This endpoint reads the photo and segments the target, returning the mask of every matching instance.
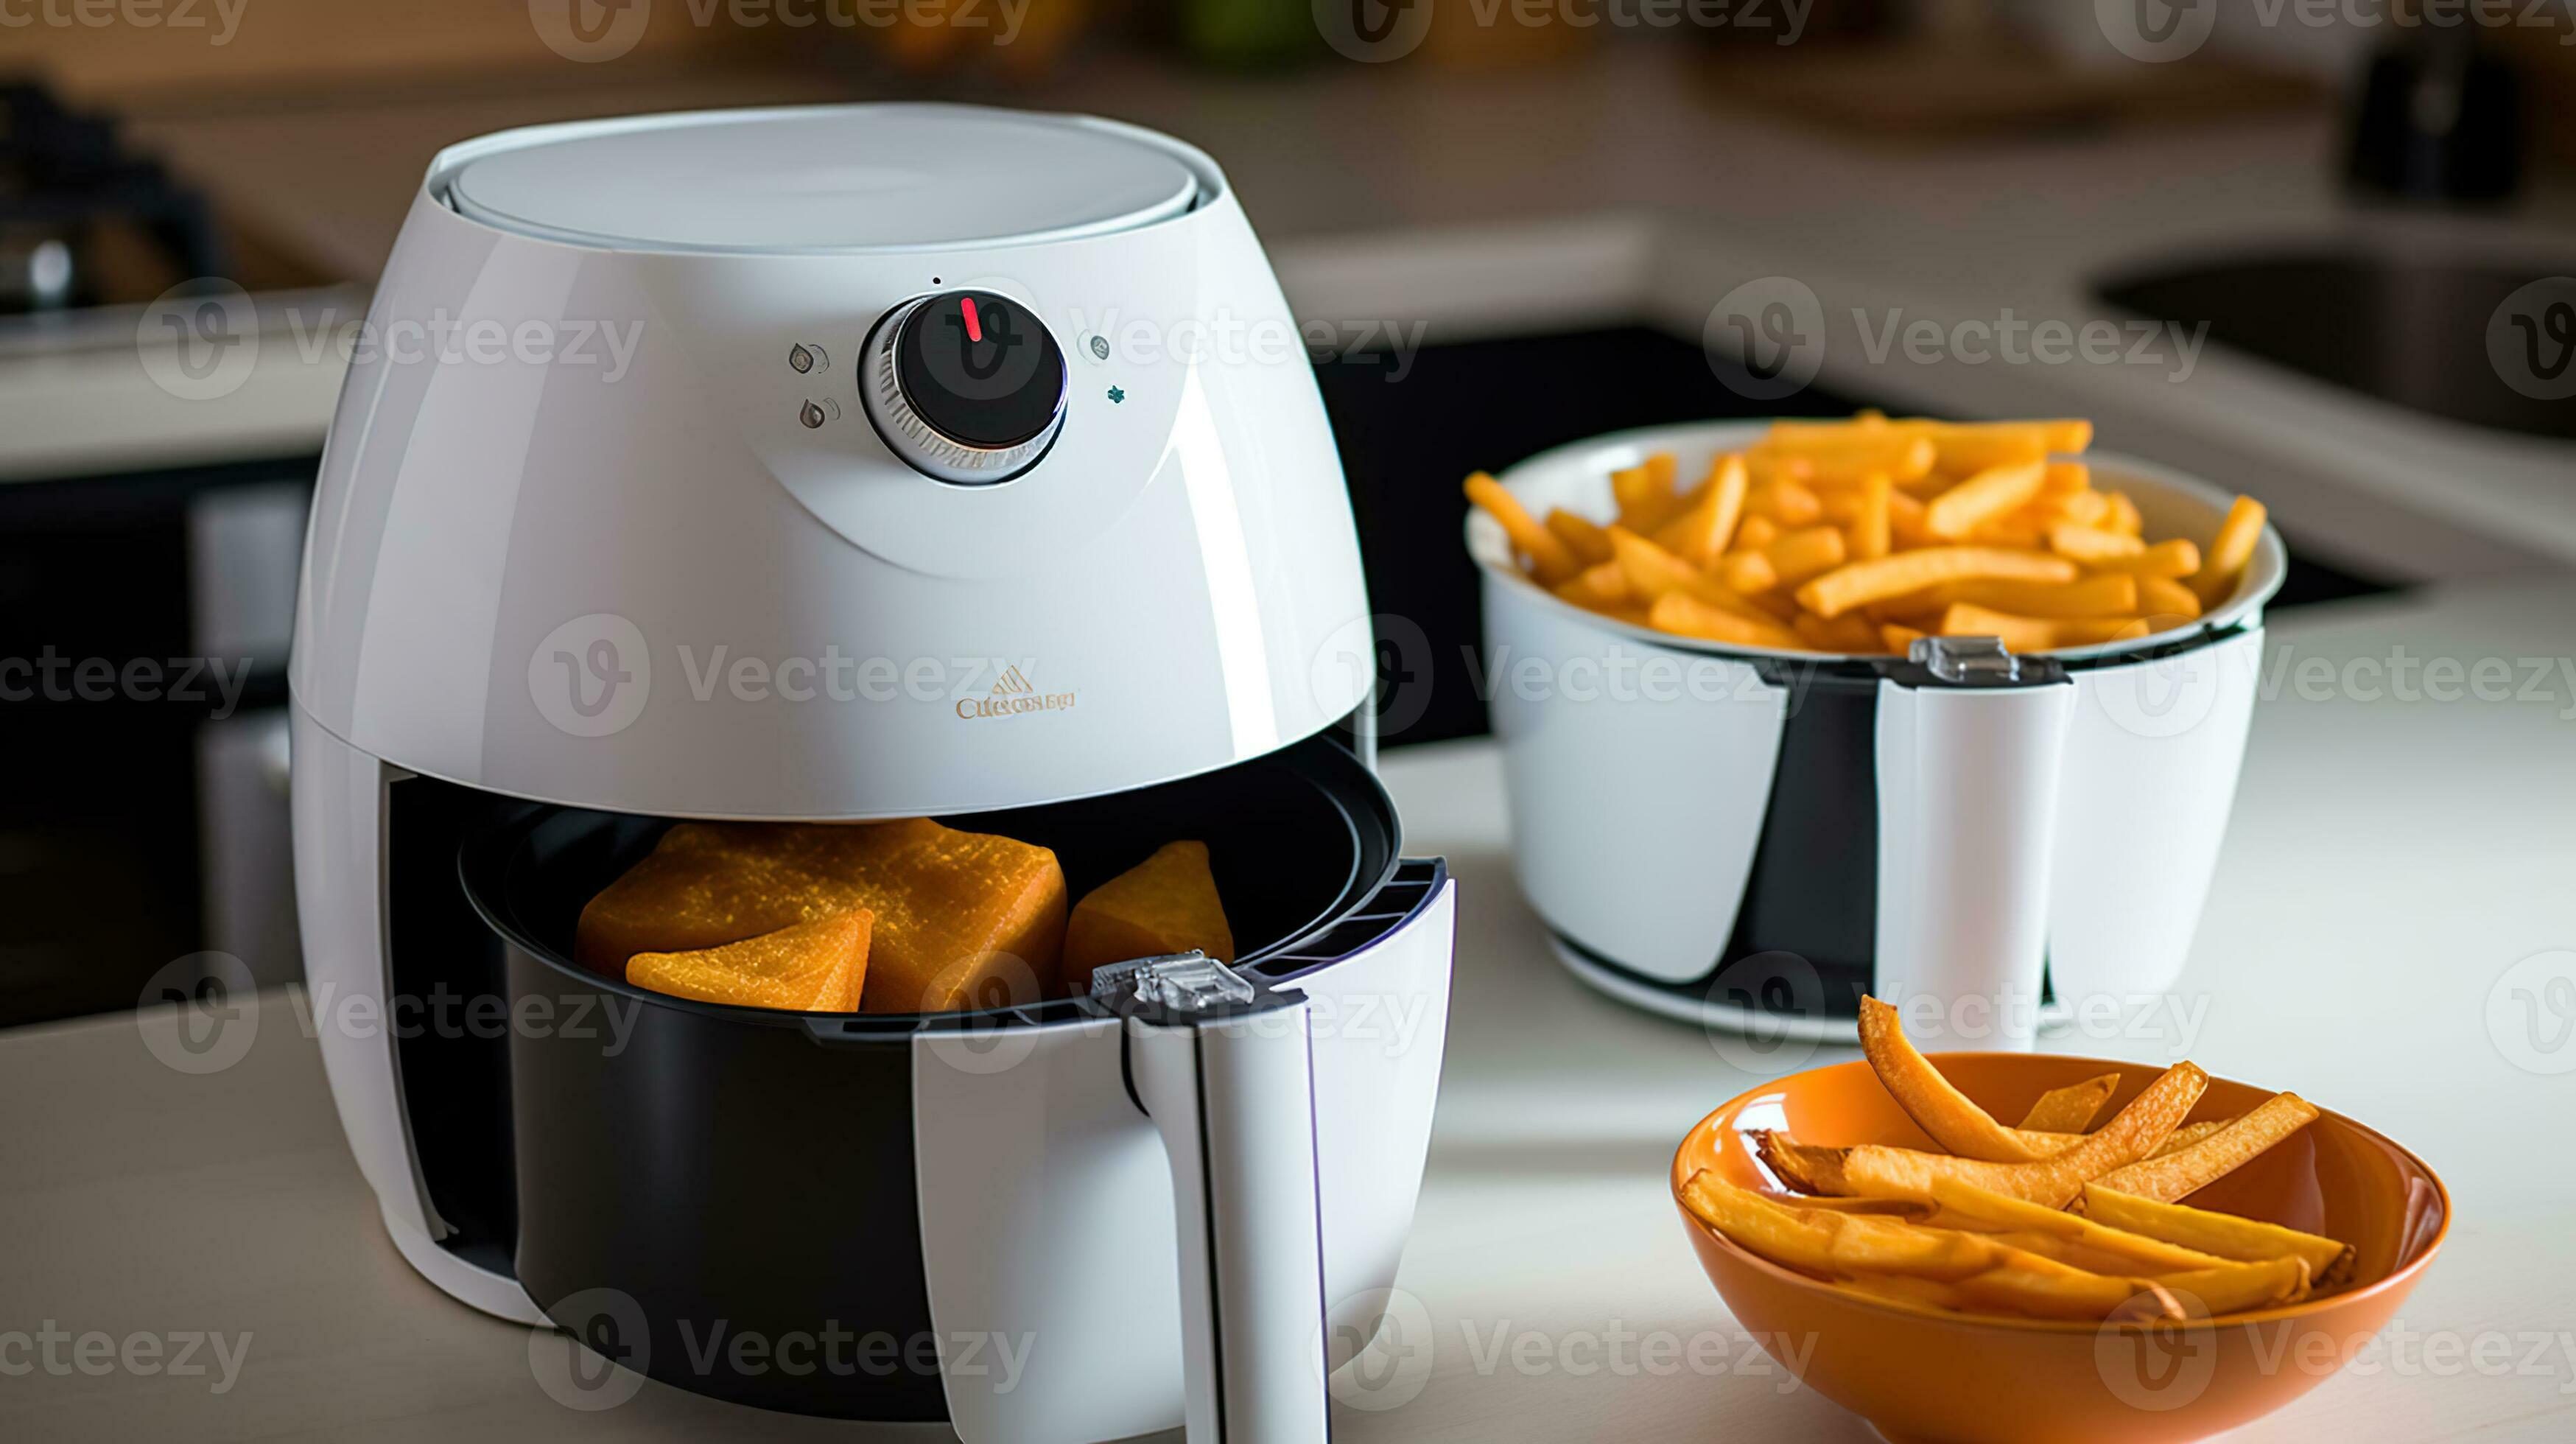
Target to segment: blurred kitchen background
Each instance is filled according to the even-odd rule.
[[[0,1026],[130,1006],[156,969],[204,949],[236,954],[272,983],[297,975],[284,794],[284,668],[307,495],[344,362],[332,337],[354,323],[432,152],[506,125],[653,110],[903,97],[1104,113],[1177,133],[1220,158],[1275,256],[1339,432],[1381,618],[1393,742],[1480,731],[1473,576],[1458,544],[1460,475],[1597,431],[1679,418],[1849,411],[2091,415],[2100,443],[2263,495],[2301,560],[2289,606],[2576,560],[2576,38],[2565,4],[2276,0],[1261,0],[0,0]],[[2039,325],[2117,327],[2116,347],[2055,361],[1996,339]]]

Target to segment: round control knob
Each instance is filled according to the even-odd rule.
[[[1062,352],[1043,322],[1020,301],[988,292],[956,291],[921,297],[897,307],[880,320],[866,341],[859,379],[863,410],[886,445],[906,463],[936,480],[959,485],[987,485],[1010,480],[1037,464],[1061,430],[1066,410],[1067,374]]]

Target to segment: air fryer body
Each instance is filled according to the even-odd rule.
[[[721,1398],[841,1417],[950,1420],[967,1440],[1104,1440],[1182,1423],[1184,1358],[1173,1168],[1123,1072],[1119,1019],[1065,999],[999,1025],[724,1016],[579,973],[551,945],[496,929],[458,872],[476,837],[555,808],[589,810],[628,843],[681,817],[850,820],[936,814],[965,827],[993,811],[1211,786],[1307,755],[1368,700],[1375,664],[1348,496],[1295,324],[1222,173],[1197,151],[1125,126],[934,107],[856,107],[555,126],[460,145],[435,162],[386,268],[334,419],[307,545],[292,676],[296,882],[323,1059],[350,1144],[402,1255],[445,1292],[503,1318],[568,1326],[641,1372]],[[1422,1174],[1446,1019],[1453,896],[1438,862],[1395,860],[1392,813],[1371,883],[1251,964],[1306,1001],[1322,1282],[1342,1350],[1374,1327],[1371,1294],[1391,1284]],[[477,164],[559,145],[678,143],[751,216],[815,204],[877,226],[886,187],[958,197],[957,225],[988,218],[992,186],[939,189],[943,157],[824,145],[729,179],[728,143],[844,127],[958,137],[965,172],[1033,126],[1045,152],[1095,156],[1144,202],[1073,224],[882,244],[742,244],[734,209],[681,207],[649,244],[494,218],[462,197]],[[880,318],[925,294],[967,288],[1024,306],[1062,344],[1063,427],[1029,471],[999,485],[951,485],[906,465],[862,405],[862,352]],[[1282,841],[1252,807],[1212,847],[1311,846],[1361,876],[1360,834]],[[852,1373],[760,1354],[844,1330]],[[1101,185],[1041,175],[1049,204],[1096,208]],[[716,1323],[765,1336],[752,1355],[705,1351]]]

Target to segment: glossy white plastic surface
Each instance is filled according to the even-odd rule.
[[[1094,121],[956,105],[907,104],[766,110],[537,128],[515,134],[526,141],[458,169],[453,190],[458,209],[492,225],[570,244],[631,249],[859,251],[1058,240],[1130,228],[1185,211],[1197,196],[1197,177],[1164,147],[1138,141],[1129,128]]]
[[[1028,1350],[1020,1375],[949,1373],[943,1382],[954,1428],[966,1444],[1083,1444],[1183,1426],[1183,1299],[1171,1160],[1162,1135],[1130,1095],[1122,1071],[1122,1022],[1103,1020],[964,1036],[926,1031],[913,1041],[916,1166],[921,1195],[925,1275],[937,1332],[988,1336]],[[1295,1355],[1331,1339],[1330,1365],[1375,1331],[1409,1234],[1427,1152],[1445,1039],[1455,912],[1454,885],[1443,886],[1409,923],[1368,950],[1283,985],[1307,995],[1324,1313]]]
[[[1321,730],[1364,699],[1374,668],[1343,661],[1369,614],[1339,461],[1293,318],[1224,178],[1202,154],[1146,132],[1079,122],[1190,174],[1196,207],[1111,233],[1040,242],[847,252],[640,252],[561,245],[461,216],[444,198],[456,172],[599,129],[625,145],[680,144],[699,129],[755,123],[721,116],[519,132],[458,146],[438,159],[396,243],[334,420],[309,534],[290,684],[317,724],[363,751],[410,770],[517,797],[674,816],[859,817],[966,811],[1119,791],[1236,762]],[[962,286],[1017,297],[1055,332],[1072,372],[1065,432],[1033,471],[1005,485],[970,488],[935,483],[891,456],[860,413],[852,363],[872,321],[905,298]]]
[[[1321,1444],[1328,1436],[1325,1353],[1326,1297],[1322,1273],[1309,1004],[1302,998],[1258,1015],[1194,1023],[1128,1022],[1128,1063],[1134,1089],[1163,1141],[1173,1190],[1183,1337],[1186,1433],[1192,1441],[1258,1440],[1266,1444]]]
[[[1965,1047],[2028,1048],[2035,1040],[2046,959],[2052,875],[2066,739],[2078,698],[2072,682],[1989,688],[1902,685],[1882,679],[1877,706],[1878,877],[1874,993],[1903,1008],[1921,998],[1935,1005],[1908,1010],[1907,1031],[1920,1039]]]

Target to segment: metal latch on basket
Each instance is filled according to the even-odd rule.
[[[1925,636],[1914,639],[1908,647],[1908,661],[1926,668],[1937,681],[1958,686],[2010,686],[2029,682],[2057,680],[2058,668],[2046,659],[2021,657],[2007,650],[1999,637],[1990,636]]]
[[[1178,1013],[1204,1013],[1251,1003],[1258,993],[1254,984],[1205,954],[1197,951],[1129,960],[1100,966],[1092,974],[1091,997],[1114,1001],[1131,998],[1144,1005],[1162,1007]]]

